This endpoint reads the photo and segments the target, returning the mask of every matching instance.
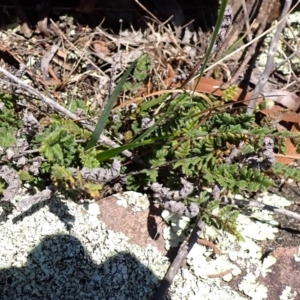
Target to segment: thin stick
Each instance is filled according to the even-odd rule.
[[[287,210],[266,204],[260,202],[255,200],[248,200],[250,201],[244,200],[234,199],[226,197],[221,198],[221,202],[233,205],[243,206],[252,207],[256,207],[273,212],[280,214],[282,214],[295,219],[300,220],[300,214]]]
[[[173,282],[174,278],[183,262],[186,257],[196,242],[198,237],[204,229],[205,225],[202,221],[198,221],[200,222],[196,223],[188,240],[183,242],[180,247],[179,249],[176,257],[170,266],[166,274],[157,290],[157,291],[152,299],[155,300],[163,300],[165,297],[169,288]]]
[[[247,32],[248,37],[248,41],[251,41],[253,39],[251,30],[249,17],[247,9],[247,4],[246,6],[245,0],[242,0],[242,6],[244,11],[244,15],[245,21]]]
[[[137,0],[134,1],[146,12],[154,19],[152,20],[155,20],[158,24],[163,25],[163,23],[153,14],[142,4]]]
[[[224,84],[224,88],[228,88],[231,85],[236,82],[239,77],[244,71],[245,70],[248,63],[253,57],[256,48],[258,43],[257,39],[254,43],[252,43],[247,54],[245,58],[232,77],[229,81],[228,83]],[[258,30],[257,28],[256,36],[260,36],[265,28],[267,23],[268,19],[261,16],[261,13],[259,13],[258,18],[263,20],[260,23]],[[267,10],[266,15],[269,15],[274,4],[274,1],[270,1],[267,7]],[[251,28],[249,28],[250,30],[251,32]],[[250,42],[252,39],[251,37]]]
[[[268,79],[273,68],[274,62],[274,57],[276,53],[279,39],[287,21],[287,19],[288,13],[291,7],[292,1],[293,0],[286,0],[281,15],[276,31],[272,39],[269,50],[268,54],[268,58],[265,69],[262,75],[260,80],[256,86],[254,90],[252,95],[253,99],[249,101],[249,102],[246,113],[250,115],[252,115],[255,109],[256,105],[257,98],[261,93]]]
[[[230,53],[221,59],[217,61],[216,62],[205,69],[204,72],[206,72],[225,60],[231,57],[240,51],[246,48],[257,40],[261,38],[266,35],[276,27],[276,25],[275,25],[271,27],[262,34],[258,36],[257,36],[251,41],[247,43],[241,47],[234,51]],[[300,0],[298,0],[296,4],[293,7],[290,12],[292,12],[297,6],[300,2]],[[283,19],[279,21],[277,25],[281,24],[282,21],[283,23]],[[192,79],[192,80],[196,79],[198,75],[195,75]]]
[[[0,68],[0,72],[6,76],[8,78],[17,84],[29,93],[39,98],[57,111],[67,116],[76,122],[79,118],[74,114],[56,102],[50,98],[42,94],[36,90],[28,84],[1,67]],[[120,146],[120,145],[116,143],[107,137],[105,135],[101,134],[99,140],[100,143],[103,143],[113,148],[116,148]],[[92,132],[96,129],[95,128],[81,120],[78,122],[84,127]],[[133,158],[133,154],[130,151],[126,150],[122,152],[125,156],[129,158]]]
[[[229,81],[228,83],[224,84],[223,88],[228,87],[235,83],[239,77],[243,72],[245,70],[248,63],[252,57],[255,52],[256,47],[258,43],[258,40],[257,40],[253,43],[252,43],[247,55],[236,71],[235,73]],[[262,33],[263,29],[265,24],[260,24],[260,26],[258,30],[258,35]]]

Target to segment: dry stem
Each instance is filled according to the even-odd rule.
[[[58,112],[63,114],[75,121],[77,121],[78,117],[74,114],[56,102],[52,99],[42,94],[32,87],[23,81],[6,70],[4,68],[0,67],[0,73],[4,74],[5,76],[14,82],[20,87],[25,90],[32,95],[33,95],[39,98],[50,106]],[[113,148],[116,148],[120,146],[116,143],[104,135],[102,133],[99,138],[99,142],[107,145]],[[81,121],[78,122],[85,128],[92,132],[96,129],[92,126],[81,120]],[[129,158],[133,158],[133,154],[129,151],[125,149],[122,153],[127,157]]]
[[[274,62],[274,58],[277,50],[279,39],[287,21],[287,18],[292,2],[291,0],[286,0],[284,6],[283,10],[281,14],[280,21],[278,24],[276,31],[272,39],[269,50],[268,54],[268,58],[265,69],[262,75],[260,80],[256,86],[254,90],[252,95],[253,99],[249,101],[249,102],[246,113],[250,115],[254,112],[256,105],[257,98],[261,93],[268,79],[273,68]]]
[[[241,206],[256,207],[273,212],[277,213],[282,214],[295,219],[300,220],[300,214],[287,210],[266,204],[260,202],[255,200],[248,200],[250,201],[244,200],[235,199],[224,197],[222,197],[221,201],[228,204]]]
[[[200,221],[195,224],[195,225],[191,234],[188,240],[183,242],[180,247],[179,249],[176,257],[170,266],[166,274],[156,292],[153,298],[153,300],[163,300],[165,297],[169,288],[173,282],[174,278],[183,262],[186,257],[196,242],[198,237],[204,229],[205,224],[201,221]]]

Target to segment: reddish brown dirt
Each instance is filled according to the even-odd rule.
[[[297,291],[297,296],[293,300],[300,300],[300,287],[299,283],[300,271],[300,262],[296,262],[293,255],[298,253],[298,248],[294,247],[280,247],[271,253],[277,260],[275,264],[271,268],[272,272],[268,274],[265,278],[261,277],[259,280],[260,283],[264,285],[268,288],[268,296],[267,300],[274,300],[279,298],[286,286],[291,287],[292,292]]]
[[[97,203],[100,209],[100,214],[99,219],[105,223],[108,229],[118,232],[122,232],[129,238],[128,242],[134,244],[144,247],[151,245],[155,247],[160,251],[162,255],[166,255],[167,252],[164,246],[164,240],[162,236],[163,228],[166,226],[159,214],[160,210],[154,206],[151,206],[150,209],[140,212],[133,212],[131,207],[123,208],[125,207],[117,205],[117,198],[112,196],[99,200]]]

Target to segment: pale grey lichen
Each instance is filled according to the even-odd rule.
[[[275,58],[275,64],[280,65],[279,69],[283,74],[287,75],[294,71],[297,73],[299,72],[300,60],[297,54],[292,57],[288,58],[292,53],[289,47],[287,47],[285,43],[281,40],[278,42],[278,46]],[[298,46],[294,35],[300,37],[300,12],[296,11],[288,16],[288,22],[290,26],[294,33],[291,32],[290,28],[286,27],[282,34],[282,38],[292,47],[297,50]],[[276,28],[266,36],[264,40],[264,45],[265,47],[262,52],[258,59],[258,65],[261,67],[265,67],[268,57],[268,52],[271,40],[273,36]]]
[[[7,216],[7,220],[1,220],[0,225],[1,236],[0,245],[0,283],[12,280],[11,285],[7,284],[1,285],[2,299],[64,299],[149,299],[155,288],[166,272],[169,265],[168,259],[160,254],[156,248],[149,246],[144,249],[136,245],[128,244],[126,236],[106,229],[104,224],[99,221],[92,208],[93,213],[82,213],[84,204],[79,205],[60,196],[36,205],[34,210],[24,214],[16,210]],[[172,300],[186,300],[203,298],[212,299],[221,298],[225,300],[234,299],[238,300],[243,299],[235,292],[226,287],[221,289],[221,281],[203,282],[189,269],[180,269],[171,288]],[[87,212],[91,211],[88,206]]]
[[[229,233],[217,230],[213,227],[207,226],[203,234],[203,238],[214,242],[221,251],[221,255],[218,255],[207,263],[207,259],[214,254],[212,248],[206,248],[201,245],[195,245],[188,256],[187,262],[193,272],[204,280],[209,280],[206,275],[221,274],[229,270],[231,271],[222,277],[223,281],[229,281],[235,276],[239,275],[242,270],[246,270],[247,274],[243,279],[239,286],[240,291],[252,299],[265,299],[267,296],[267,288],[258,284],[257,280],[259,276],[265,276],[271,271],[270,268],[277,260],[272,256],[268,256],[265,260],[261,261],[262,253],[262,249],[255,243],[258,241],[275,238],[275,235],[278,230],[276,227],[277,223],[273,218],[274,213],[256,208],[249,208],[246,215],[242,213],[238,216],[237,223],[237,230],[244,238],[244,242],[238,242],[236,238]],[[280,196],[264,193],[257,199],[265,203],[275,205],[279,207],[289,206],[291,202]]]
[[[84,203],[85,208],[87,213],[91,214],[92,215],[100,215],[100,209],[98,204],[94,203]]]
[[[117,198],[117,204],[126,208],[126,207],[131,206],[132,210],[135,212],[143,211],[149,208],[150,204],[149,200],[146,194],[142,194],[137,192],[131,191],[127,191],[125,192],[112,195]]]
[[[292,203],[291,201],[281,196],[274,194],[270,194],[267,192],[265,192],[261,194],[260,195],[258,198],[259,201],[263,201],[264,204],[266,204],[282,208],[290,206]]]
[[[296,262],[300,262],[300,248],[299,246],[297,253],[298,254],[294,254],[294,258]]]
[[[260,300],[268,298],[267,297],[267,289],[266,287],[262,285],[257,283],[257,276],[251,273],[248,273],[244,278],[242,282],[239,285],[239,289],[242,291],[252,299]]]
[[[176,247],[186,238],[186,234],[184,230],[188,227],[188,225],[190,222],[190,218],[173,214],[170,212],[166,210],[164,210],[161,215],[162,217],[169,226],[164,228],[163,232],[163,236],[165,241],[165,247],[168,251],[171,247]]]
[[[12,279],[12,285],[1,285],[1,299],[124,299],[148,299],[159,280],[165,273],[169,264],[167,258],[161,256],[156,248],[150,247],[143,249],[135,245],[129,245],[126,238],[123,234],[106,230],[105,225],[99,221],[96,214],[82,213],[82,208],[73,202],[58,197],[47,201],[46,205],[37,204],[36,211],[23,215],[15,210],[11,215],[7,216],[8,220],[0,223],[1,238],[0,245],[0,282],[5,283],[8,277]],[[83,277],[85,282],[81,283]]]
[[[165,274],[169,266],[169,260],[160,254],[156,248],[149,246],[145,249],[128,243],[127,237],[123,234],[107,230],[104,224],[97,219],[98,212],[92,204],[76,204],[59,196],[45,202],[36,204],[35,208],[27,213],[22,213],[16,210],[0,221],[1,238],[0,243],[0,284],[8,278],[13,279],[11,286],[5,284],[0,286],[3,299],[68,299],[148,299]],[[245,236],[245,242],[238,242],[234,236],[208,226],[202,237],[214,242],[220,249],[223,254],[207,261],[213,253],[212,249],[196,244],[187,258],[188,268],[181,268],[169,290],[173,300],[209,299],[236,300],[248,299],[249,296],[256,300],[265,295],[266,291],[264,287],[257,284],[258,276],[267,274],[274,259],[271,257],[261,262],[261,249],[255,244],[256,239]],[[239,288],[248,296],[242,297],[224,283],[240,273],[243,269],[253,277],[245,276]],[[164,217],[169,219],[169,223],[177,233],[188,225],[189,219],[164,212]],[[208,278],[207,275],[220,273],[232,269],[230,273],[225,275],[221,278]],[[242,217],[238,223],[238,230],[242,230],[250,224]],[[256,220],[254,230],[261,226]],[[261,231],[269,231],[268,227],[261,227]],[[255,286],[259,288],[255,292],[250,288]],[[83,214],[83,207],[87,213]],[[255,213],[256,209],[250,209]],[[273,227],[270,222],[268,226]]]
[[[287,286],[286,286],[281,295],[279,299],[282,300],[295,300],[297,295],[297,292],[296,291],[292,292],[291,287]]]

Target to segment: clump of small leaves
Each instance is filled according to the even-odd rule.
[[[182,200],[186,205],[196,203],[200,209],[201,217],[205,222],[238,235],[235,229],[237,210],[230,206],[222,207],[220,198],[229,194],[239,194],[248,196],[254,193],[266,190],[273,185],[273,179],[266,170],[259,167],[251,167],[244,163],[247,158],[260,152],[264,138],[268,136],[276,137],[278,141],[283,140],[288,133],[277,134],[273,128],[264,128],[256,124],[254,117],[246,114],[240,110],[230,110],[228,104],[236,92],[236,86],[229,87],[220,98],[193,92],[165,93],[148,101],[136,102],[134,107],[123,106],[118,110],[111,112],[120,92],[131,98],[154,73],[148,55],[144,55],[127,70],[109,99],[107,106],[100,116],[95,131],[91,133],[74,121],[57,114],[45,115],[41,113],[36,115],[36,121],[42,123],[30,136],[22,126],[23,121],[15,98],[6,94],[1,93],[0,125],[0,147],[11,150],[10,158],[2,151],[1,155],[16,169],[22,182],[37,186],[53,184],[58,189],[74,198],[89,197],[100,198],[110,183],[108,174],[113,174],[112,178],[126,189],[143,191],[153,183],[158,182],[164,186],[175,190],[180,188],[180,178],[187,178],[194,188],[193,193]],[[98,112],[91,112],[87,104],[80,100],[74,100],[64,105],[73,113],[80,112],[88,117],[96,116]],[[111,138],[124,144],[118,148],[112,150],[103,145],[96,145],[102,132],[108,132]],[[286,167],[276,165],[272,171],[281,176],[288,176],[299,180],[300,172]],[[202,197],[203,190],[218,185],[222,191],[216,199]],[[240,159],[227,161],[233,149],[237,149],[242,145]],[[128,149],[133,150],[134,158],[127,159],[122,156],[121,152]],[[110,167],[112,158],[117,159],[118,170]],[[2,193],[6,186],[5,182],[0,181]],[[32,162],[36,160],[41,161],[38,168]],[[216,207],[220,209],[217,214],[212,213]],[[27,145],[20,142],[21,138],[27,141]],[[81,171],[85,168],[85,178]],[[45,124],[40,121],[47,119]],[[279,142],[278,149],[283,144]],[[18,160],[22,155],[24,159]]]
[[[180,187],[179,178],[185,177],[195,185],[194,195],[199,195],[205,188],[212,188],[216,185],[220,186],[222,190],[220,197],[229,194],[238,194],[248,197],[254,193],[265,191],[274,185],[274,180],[265,169],[258,167],[252,167],[243,162],[250,156],[260,152],[264,140],[268,135],[280,140],[274,128],[263,128],[256,123],[254,117],[239,110],[228,109],[228,103],[236,93],[237,86],[231,86],[223,94],[221,98],[207,97],[200,94],[184,92],[174,97],[173,94],[165,94],[142,104],[138,104],[135,110],[125,109],[121,112],[115,112],[119,117],[118,122],[114,123],[110,120],[110,128],[115,135],[125,135],[127,143],[136,143],[144,141],[151,141],[151,147],[141,146],[136,148],[135,152],[143,161],[147,167],[141,168],[137,166],[133,168],[127,168],[127,189],[139,190],[143,191],[145,187],[150,185],[154,182],[158,182],[165,186],[175,189]],[[235,227],[238,210],[229,205],[223,207],[219,199],[211,199],[197,205],[202,208],[202,218],[205,222],[228,231],[241,238]],[[226,162],[233,149],[237,149],[241,146],[241,159]],[[149,128],[143,128],[143,120],[150,117],[154,120],[154,124]],[[277,174],[291,176],[291,168],[286,167],[289,171],[278,170],[278,167],[272,167]],[[189,197],[184,200],[187,204],[197,200]],[[216,207],[220,208],[217,216],[211,213]],[[278,143],[277,148],[281,147],[284,143]],[[300,171],[295,172],[299,177]]]
[[[138,90],[142,86],[144,82],[149,76],[150,70],[151,72],[151,67],[150,63],[149,58],[146,54],[143,54],[138,60],[132,75],[132,80],[127,82],[123,85],[123,90],[125,91],[129,91],[132,93],[130,94],[135,94]]]

